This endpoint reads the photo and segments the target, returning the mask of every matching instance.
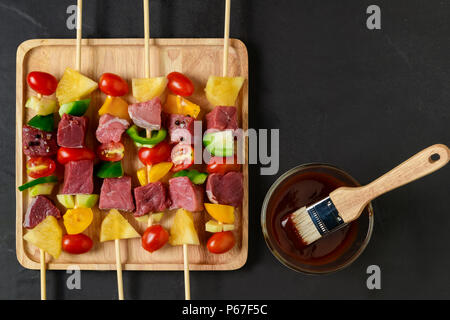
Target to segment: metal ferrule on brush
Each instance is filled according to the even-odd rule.
[[[307,211],[312,221],[316,227],[320,234],[322,236],[331,231],[335,229],[344,223],[344,220],[340,217],[338,211],[329,196],[321,201],[311,206],[306,208],[306,212]]]

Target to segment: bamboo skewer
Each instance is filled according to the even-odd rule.
[[[184,268],[184,272],[185,292],[185,300],[191,300],[190,293],[190,280],[189,273],[188,254],[188,246],[187,244],[183,244],[183,252]]]
[[[120,239],[116,239],[115,242],[115,246],[116,266],[117,276],[118,292],[118,296],[119,300],[124,300],[123,284],[122,271],[121,257],[120,246]]]
[[[42,249],[40,249],[40,270],[41,290],[41,300],[46,300],[46,272],[45,255],[45,251]]]
[[[81,55],[82,27],[82,10],[83,2],[82,0],[78,0],[77,5],[77,18],[76,31],[77,29],[76,38],[76,70],[80,72],[81,66]]]
[[[229,42],[229,38],[230,18],[230,14],[231,0],[225,0],[225,13],[224,34],[224,39],[223,60],[223,68],[222,73],[223,71],[223,77],[227,77],[228,62]]]
[[[149,0],[143,0],[144,16],[144,60],[145,78],[150,78],[150,62],[149,60],[150,50],[149,43],[150,39],[149,8]],[[149,179],[150,175],[151,165],[146,165],[146,170],[147,182],[150,183]],[[151,131],[147,129],[146,134],[147,138],[151,138]],[[148,224],[150,227],[152,223],[151,214],[149,214],[149,219]]]

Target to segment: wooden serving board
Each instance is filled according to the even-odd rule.
[[[32,71],[46,71],[60,79],[66,67],[75,67],[75,39],[36,39],[24,42],[19,47],[17,53],[16,140],[16,250],[18,260],[25,268],[39,269],[39,250],[23,240],[23,218],[30,202],[28,191],[19,192],[17,188],[28,180],[25,166],[27,158],[22,151],[22,126],[35,114],[24,107],[27,98],[35,94],[26,84],[26,75]],[[163,76],[172,71],[184,72],[194,83],[196,91],[189,99],[202,107],[201,118],[214,107],[208,103],[203,90],[210,75],[222,76],[223,39],[152,39],[150,50],[151,76]],[[131,79],[144,77],[144,39],[83,39],[81,73],[97,81],[102,73],[109,72],[116,73],[129,82],[131,89]],[[248,248],[248,165],[244,165],[244,198],[242,207],[236,210],[235,235],[237,243],[231,251],[221,255],[213,255],[206,250],[206,243],[211,234],[204,231],[204,224],[211,218],[206,212],[194,213],[196,228],[201,242],[200,246],[189,246],[190,270],[233,270],[242,267],[246,263]],[[94,247],[90,252],[80,255],[73,255],[63,252],[58,259],[53,259],[50,255],[46,255],[48,269],[66,269],[74,265],[84,270],[115,270],[114,242],[99,243],[99,234],[101,222],[107,212],[94,207],[94,223],[84,232],[94,240]],[[183,261],[182,246],[174,247],[169,245],[151,254],[144,250],[140,245],[141,238],[121,241],[123,270],[183,270]],[[248,57],[245,45],[240,40],[230,39],[228,76],[243,76],[246,80],[236,103],[238,110],[238,120],[241,128],[248,130]],[[92,100],[87,115],[90,119],[86,144],[93,149],[98,143],[95,138],[95,130],[98,124],[98,111],[105,99],[104,94],[97,90],[91,95]],[[129,137],[124,134],[123,140],[126,152],[123,162],[125,173],[133,178],[133,187],[139,185],[135,172],[143,166],[138,160],[137,149]],[[123,214],[142,235],[146,227],[146,223],[138,223],[129,212]],[[168,211],[160,223],[169,230],[174,215],[173,211]],[[63,214],[65,210],[56,200],[57,187],[52,198]],[[99,194],[101,179],[95,178],[95,192]],[[136,102],[130,94],[124,98],[130,103]],[[247,144],[244,150],[247,164]],[[60,185],[64,175],[60,172]]]

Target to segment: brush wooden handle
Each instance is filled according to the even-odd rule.
[[[439,169],[448,163],[450,158],[450,151],[448,147],[442,144],[436,144],[421,151],[382,176],[370,183],[364,186],[355,188],[345,187],[338,188],[330,194],[330,197],[344,221],[349,222],[357,219],[364,209],[367,204],[372,200],[385,193],[418,179]]]

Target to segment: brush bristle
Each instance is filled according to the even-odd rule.
[[[299,235],[304,243],[308,245],[321,238],[322,236],[317,229],[308,212],[306,207],[303,207],[292,213],[291,218],[294,225]]]

